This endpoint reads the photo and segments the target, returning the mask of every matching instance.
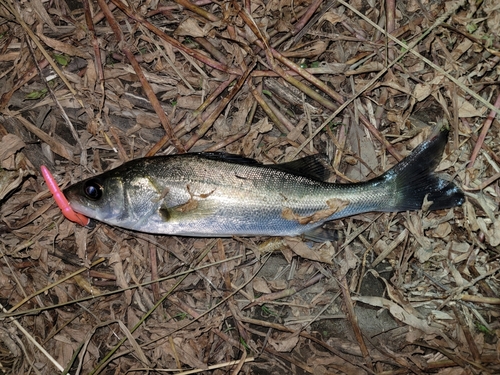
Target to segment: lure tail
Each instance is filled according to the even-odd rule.
[[[434,210],[450,208],[460,205],[464,202],[464,195],[460,188],[456,186],[453,182],[447,181],[435,175],[434,171],[441,159],[448,137],[449,130],[441,130],[435,136],[419,145],[410,155],[384,174],[378,177],[394,190],[394,207],[396,211],[417,210],[421,209],[425,198],[431,203],[428,210]]]
[[[56,181],[48,169],[43,165],[41,167],[41,171],[45,181],[57,204],[66,218],[83,226],[87,226],[91,220],[83,215],[75,212],[71,207],[63,193],[61,191]]]

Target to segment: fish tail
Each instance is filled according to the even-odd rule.
[[[441,159],[448,137],[449,130],[443,129],[431,138],[418,146],[411,154],[380,177],[393,189],[394,195],[394,206],[390,208],[399,211],[422,209],[425,199],[430,203],[429,210],[445,209],[461,205],[464,201],[464,195],[460,188],[452,182],[443,179],[434,174],[434,171]]]

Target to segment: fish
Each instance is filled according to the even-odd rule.
[[[321,227],[325,222],[368,212],[396,212],[422,209],[424,205],[430,210],[448,209],[464,203],[464,194],[456,184],[433,173],[441,159],[448,137],[448,131],[442,129],[414,149],[412,153],[380,176],[360,183],[330,183],[326,181],[331,169],[324,157],[314,155],[281,164],[262,164],[252,159],[232,154],[208,152],[138,158],[113,169],[70,186],[62,191],[73,211],[109,225],[147,233],[199,237],[264,236],[297,236],[310,234],[311,238],[321,238]]]

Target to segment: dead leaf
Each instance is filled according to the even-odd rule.
[[[325,263],[329,264],[333,264],[333,258],[335,254],[335,250],[333,246],[329,242],[325,243],[319,248],[311,248],[306,244],[299,238],[290,237],[286,237],[285,242],[290,249],[296,254],[303,258]]]
[[[318,23],[321,23],[321,21],[327,21],[334,25],[335,24],[344,21],[346,18],[346,16],[342,14],[338,14],[335,10],[330,10],[323,15]]]
[[[460,118],[481,117],[486,111],[486,107],[482,107],[481,109],[477,109],[469,102],[462,97],[458,97],[457,99],[458,103],[458,110],[459,108],[458,114]]]
[[[88,52],[81,48],[76,47],[72,45],[65,43],[55,39],[50,38],[40,33],[39,32],[38,36],[44,43],[55,50],[65,54],[69,56],[76,56],[87,60],[91,58],[91,56]]]
[[[402,307],[391,301],[382,297],[366,296],[352,296],[353,300],[365,303],[371,306],[387,308],[391,315],[400,321],[422,331],[426,334],[433,334],[443,336],[443,326],[433,322],[429,322],[423,319],[420,319],[404,310]]]
[[[212,28],[212,26],[208,23],[206,23],[204,28],[201,28],[195,18],[186,18],[186,20],[182,22],[174,32],[175,35],[179,35],[195,37],[205,37]]]
[[[340,276],[345,276],[349,271],[350,270],[355,268],[359,261],[359,259],[352,250],[351,246],[346,246],[343,251],[344,255],[341,259],[337,260],[340,267],[340,273],[339,271]]]
[[[297,345],[299,338],[298,334],[294,334],[286,338],[283,338],[275,339],[271,337],[269,338],[269,342],[274,349],[279,352],[290,352]]]
[[[271,289],[268,286],[266,281],[261,277],[255,277],[252,283],[252,286],[255,291],[261,293],[267,294],[272,293]]]
[[[0,143],[0,161],[2,162],[2,167],[9,168],[3,164],[3,161],[7,159],[12,156],[24,147],[25,147],[25,143],[17,136],[12,134],[6,134],[2,139]]]
[[[322,41],[318,40],[313,42],[306,46],[303,46],[299,49],[282,52],[283,56],[290,58],[314,58],[322,54],[326,49],[329,44],[329,41]]]
[[[142,127],[149,129],[157,128],[161,126],[161,124],[157,115],[153,113],[149,113],[143,112],[142,111],[137,114],[136,119],[137,123]]]
[[[487,220],[479,216],[476,221],[480,229],[486,236],[486,240],[491,246],[495,247],[500,245],[500,219],[496,218],[491,228],[488,229]]]

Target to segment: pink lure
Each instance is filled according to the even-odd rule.
[[[83,226],[87,226],[91,220],[83,215],[75,212],[71,207],[69,203],[64,195],[59,188],[59,186],[50,172],[46,167],[42,165],[41,167],[41,171],[45,181],[57,204],[61,210],[64,216],[69,220],[79,224]]]

